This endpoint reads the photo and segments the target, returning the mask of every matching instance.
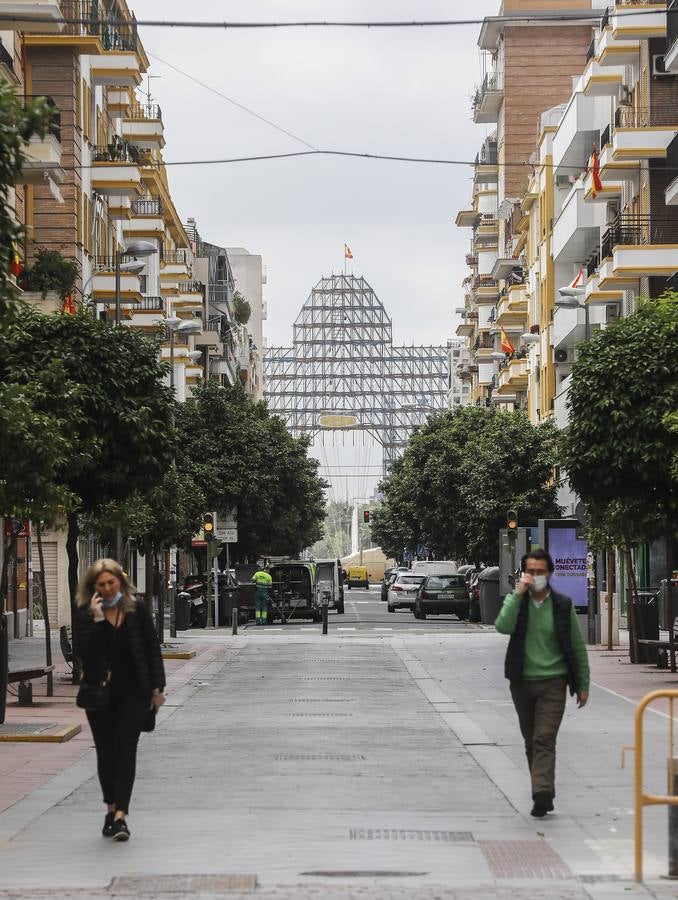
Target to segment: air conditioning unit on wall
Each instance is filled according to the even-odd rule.
[[[653,54],[652,59],[652,73],[653,77],[672,77],[674,73],[666,71],[665,62],[665,56],[662,54]]]
[[[554,353],[554,359],[556,363],[563,363],[567,362],[568,354],[567,350],[563,349],[557,349]]]

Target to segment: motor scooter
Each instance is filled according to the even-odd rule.
[[[184,599],[188,598],[190,601],[190,628],[205,628],[207,624],[208,611],[206,593],[206,586],[200,575],[188,575],[184,580],[183,590],[178,596]]]

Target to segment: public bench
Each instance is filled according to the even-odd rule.
[[[49,666],[45,665],[27,669],[13,670],[8,672],[7,683],[18,683],[18,706],[32,706],[32,685],[30,681],[44,677],[52,673],[54,669],[53,665]]]
[[[658,652],[658,659],[657,664],[659,668],[666,668],[670,667],[672,673],[676,673],[676,654],[675,641],[669,640],[659,640],[638,638],[637,644],[655,648]]]

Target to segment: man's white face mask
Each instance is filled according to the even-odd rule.
[[[532,577],[532,584],[531,588],[533,592],[537,593],[541,592],[547,588],[548,582],[548,577],[545,575],[537,575]]]

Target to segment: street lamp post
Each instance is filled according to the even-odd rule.
[[[115,324],[120,326],[121,320],[121,273],[122,271],[139,273],[143,268],[143,264],[134,259],[131,266],[122,262],[123,256],[129,256],[143,258],[152,256],[158,253],[158,249],[157,245],[148,241],[139,240],[131,242],[125,250],[116,250],[115,255]]]
[[[172,405],[175,399],[175,374],[174,365],[175,331],[190,334],[198,333],[202,327],[200,323],[194,320],[183,320],[177,317],[170,317],[165,320],[165,325],[169,334],[170,366],[170,386],[172,394]],[[177,548],[175,564],[175,584],[170,603],[170,638],[176,637],[176,597],[179,589],[180,567],[180,552]],[[159,607],[159,630],[164,628],[164,611]],[[172,428],[174,424],[174,411],[172,406],[170,414]],[[171,465],[175,465],[174,459]]]

